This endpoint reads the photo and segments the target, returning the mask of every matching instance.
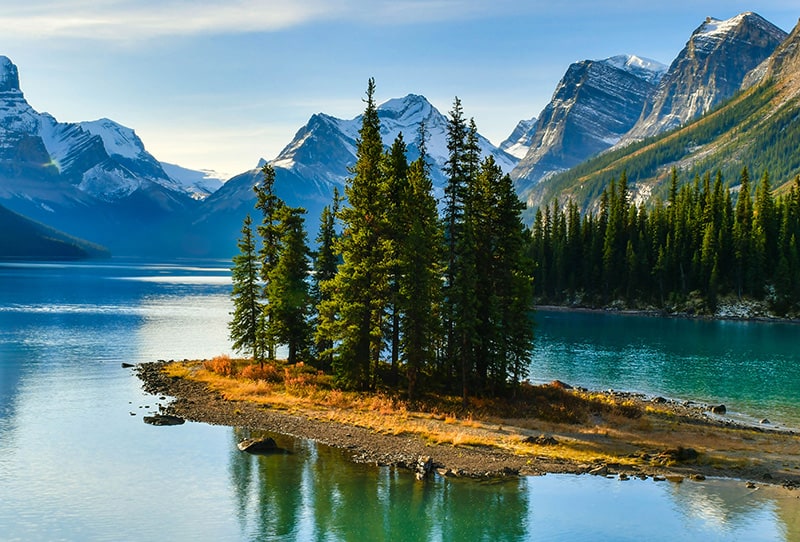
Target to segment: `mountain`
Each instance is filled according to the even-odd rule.
[[[726,20],[720,20],[709,17],[693,32],[685,47],[675,59],[662,79],[652,99],[647,103],[635,125],[618,144],[623,145],[655,135],[684,124],[711,109],[737,92],[747,74],[765,60],[787,36],[785,32],[753,12],[746,12]]]
[[[742,168],[747,166],[755,179],[768,170],[773,187],[788,182],[800,173],[800,155],[797,151],[797,143],[800,139],[800,22],[783,43],[778,46],[769,57],[743,78],[742,88],[733,97],[699,118],[675,130],[604,153],[535,187],[525,195],[530,209],[557,197],[562,201],[570,197],[583,209],[597,209],[600,195],[611,179],[626,173],[634,202],[646,201],[655,195],[665,199],[671,169],[676,167],[682,180],[692,179],[696,175],[720,172],[729,188],[737,186]]]
[[[75,238],[29,219],[11,211],[0,205],[0,261],[19,260],[72,260],[90,258],[109,257],[110,253],[104,248],[80,239]]]
[[[634,126],[646,102],[650,98],[666,68],[658,62],[634,56],[616,56],[602,60],[585,60],[571,65],[557,86],[551,100],[540,114],[531,135],[528,151],[511,174],[518,191],[522,192],[551,175],[575,166],[591,156],[609,148]]]
[[[161,167],[168,176],[171,179],[185,192],[189,194],[194,200],[203,200],[220,188],[227,178],[212,170],[195,170],[164,162],[160,162]]]
[[[529,119],[520,121],[507,139],[502,142],[499,146],[500,149],[520,159],[524,158],[532,144],[536,129],[536,117]]]
[[[276,173],[275,191],[288,205],[306,207],[307,230],[312,238],[316,235],[319,214],[324,206],[330,204],[335,186],[342,194],[346,179],[351,176],[349,168],[355,164],[358,133],[362,123],[362,116],[346,120],[320,113],[312,116],[306,125],[300,128],[291,142],[270,162]],[[262,178],[260,170],[262,164],[229,180],[220,189],[203,201],[193,222],[191,240],[188,244],[195,247],[198,255],[211,254],[228,256],[234,252],[244,216],[248,213],[252,213],[255,200],[252,188]],[[378,107],[382,139],[387,149],[401,131],[408,148],[409,162],[419,157],[419,126],[424,123],[427,135],[426,146],[431,166],[431,175],[437,195],[441,195],[446,177],[442,170],[448,157],[446,137],[448,120],[422,96],[410,94],[405,97],[389,100]],[[479,145],[484,156],[491,154],[503,171],[510,172],[518,162],[516,158],[492,145],[485,137],[479,135]]]
[[[169,177],[155,158],[146,151],[142,142],[133,131],[108,119],[79,123],[60,123],[51,115],[35,111],[26,101],[20,87],[17,67],[6,57],[0,55],[0,203],[12,210],[75,235],[109,246],[117,253],[140,254],[149,250],[162,226],[193,206],[194,202],[179,183]]]

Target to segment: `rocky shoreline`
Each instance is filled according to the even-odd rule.
[[[501,435],[516,431],[531,445],[531,454],[517,455],[499,447],[476,446],[433,445],[414,435],[378,433],[365,428],[317,418],[306,413],[293,413],[243,401],[229,401],[200,382],[166,375],[163,371],[166,362],[138,364],[134,370],[148,393],[173,398],[172,402],[160,408],[160,414],[206,423],[259,430],[310,440],[347,451],[353,461],[418,470],[420,464],[430,458],[429,464],[441,475],[480,478],[554,473],[589,474],[626,478],[637,477],[678,482],[684,479],[701,479],[712,476],[738,479],[794,489],[800,486],[800,438],[792,431],[748,426],[730,421],[710,418],[702,405],[689,405],[660,398],[648,399],[638,394],[623,394],[626,401],[638,402],[647,415],[642,434],[618,437],[612,428],[563,428],[545,424],[542,429],[513,427],[513,419],[503,424],[474,430]],[[605,459],[582,461],[536,452],[544,447],[556,450],[560,442],[575,441],[579,429],[587,430],[578,436],[600,451],[614,450],[621,462]],[[658,440],[662,420],[671,436],[668,442]],[[654,401],[660,414],[654,414],[646,407]],[[674,447],[675,437],[686,444]],[[753,450],[760,450],[758,457],[752,458]]]
[[[658,308],[654,307],[642,308],[630,307],[622,301],[599,307],[580,304],[551,304],[543,303],[535,305],[536,310],[556,312],[574,312],[615,314],[667,318],[731,321],[745,321],[775,323],[785,323],[800,324],[800,317],[780,316],[772,313],[767,303],[753,300],[740,300],[729,297],[719,301],[718,305],[713,312],[695,307],[686,307]]]

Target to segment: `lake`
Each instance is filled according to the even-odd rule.
[[[287,454],[263,456],[241,454],[235,444],[245,433],[240,429],[190,423],[172,428],[144,425],[142,417],[167,401],[144,393],[134,373],[120,364],[172,359],[207,357],[230,352],[226,326],[231,308],[229,262],[184,262],[161,264],[115,260],[90,264],[0,264],[0,540],[477,540],[800,540],[800,498],[764,488],[748,491],[740,481],[660,482],[566,475],[552,475],[491,482],[437,478],[422,484],[403,470],[350,463],[344,452],[310,442],[274,435]],[[625,389],[702,402],[723,402],[740,415],[799,426],[800,354],[793,345],[799,328],[793,325],[676,320],[601,314],[538,312],[532,381],[558,379],[584,387]]]

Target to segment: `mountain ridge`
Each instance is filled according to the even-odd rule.
[[[667,67],[657,62],[632,55],[619,55],[601,60],[585,60],[571,64],[557,86],[550,101],[541,112],[531,135],[528,151],[511,173],[518,192],[523,192],[552,175],[575,166],[591,156],[609,148],[634,126],[646,102]]]

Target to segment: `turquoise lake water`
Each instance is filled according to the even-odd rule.
[[[192,423],[176,427],[150,427],[141,418],[167,401],[143,393],[138,379],[120,363],[204,357],[230,352],[227,336],[230,283],[227,261],[160,264],[109,261],[95,264],[0,264],[0,540],[562,540],[800,540],[800,500],[764,489],[748,490],[739,480],[671,483],[566,475],[519,478],[498,483],[437,478],[422,484],[405,471],[350,463],[344,452],[276,435],[279,444],[291,453],[257,457],[240,453],[235,446],[243,430]],[[623,389],[709,403],[723,402],[738,414],[799,426],[800,350],[795,345],[800,328],[793,325],[687,321],[613,315],[538,312],[532,381],[560,380],[595,389]]]

